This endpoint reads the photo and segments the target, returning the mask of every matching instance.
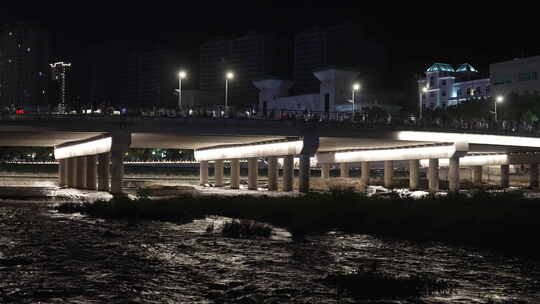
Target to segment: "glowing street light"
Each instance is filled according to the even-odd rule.
[[[182,107],[182,79],[186,78],[187,75],[185,71],[181,71],[178,73],[179,83],[178,101],[178,107],[181,111]]]
[[[422,95],[419,102],[419,119],[422,119],[423,106],[424,98]],[[428,88],[429,87],[425,86],[422,89],[422,91],[425,95],[428,91]]]
[[[359,90],[360,88],[360,84],[356,83],[352,85],[352,119],[354,122],[355,116],[355,92]]]
[[[495,112],[494,110],[495,121],[497,121],[497,103],[502,103],[504,101],[504,97],[500,95],[496,97],[494,105],[494,108]]]
[[[225,109],[229,108],[228,107],[228,81],[234,79],[234,73],[230,71],[226,73],[225,82]]]

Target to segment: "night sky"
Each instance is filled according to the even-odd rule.
[[[0,23],[22,20],[38,22],[53,32],[54,59],[71,61],[90,45],[115,40],[130,40],[153,41],[176,48],[186,61],[198,60],[197,49],[200,43],[215,36],[246,33],[251,30],[289,34],[315,25],[328,26],[349,22],[363,25],[368,38],[382,43],[386,48],[389,61],[385,87],[392,89],[409,88],[417,73],[423,72],[432,62],[447,62],[455,65],[465,62],[471,63],[487,76],[489,63],[524,56],[540,55],[540,43],[535,33],[539,26],[532,9],[524,7],[497,9],[494,2],[483,7],[476,7],[471,4],[453,2],[452,7],[442,7],[435,2],[414,6],[399,6],[388,1],[384,7],[367,7],[365,2],[354,2],[332,1],[335,7],[330,7],[322,1],[229,1],[225,2],[205,1],[178,1],[172,2],[146,1],[116,2],[92,1],[63,3],[59,1],[43,1],[36,3],[0,4]]]

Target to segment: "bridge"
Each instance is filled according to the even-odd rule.
[[[123,157],[129,148],[158,148],[195,149],[195,159],[200,163],[200,184],[208,183],[208,164],[213,161],[215,170],[214,179],[216,186],[223,186],[224,161],[231,161],[231,188],[238,189],[240,180],[240,160],[248,160],[248,189],[257,189],[258,169],[258,159],[265,158],[268,163],[268,178],[269,190],[274,191],[279,188],[278,159],[283,159],[282,190],[293,191],[293,157],[299,157],[299,191],[307,193],[310,189],[310,159],[314,157],[322,172],[322,178],[329,178],[330,165],[340,164],[342,176],[347,176],[349,164],[360,163],[362,183],[370,184],[370,165],[376,162],[384,162],[384,182],[387,187],[393,186],[394,161],[407,161],[409,165],[409,180],[411,189],[418,189],[420,165],[428,167],[428,187],[430,191],[439,191],[439,167],[448,167],[449,191],[455,192],[460,189],[460,167],[472,167],[474,182],[482,181],[482,166],[501,166],[501,186],[507,187],[509,183],[509,164],[526,164],[531,167],[529,181],[531,187],[538,187],[540,155],[540,134],[532,132],[515,133],[495,128],[479,129],[413,124],[408,121],[388,123],[358,123],[338,121],[239,119],[187,117],[180,118],[154,117],[50,115],[0,117],[0,146],[54,147],[54,154],[59,163],[58,182],[60,186],[108,191],[114,194],[121,194],[124,169]]]

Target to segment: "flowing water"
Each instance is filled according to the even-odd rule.
[[[219,232],[225,218],[211,217],[184,225],[160,222],[144,222],[136,224],[123,221],[112,221],[55,213],[48,202],[12,201],[2,200],[0,204],[0,303],[420,303],[540,303],[540,261],[509,257],[476,249],[435,244],[418,244],[366,235],[354,235],[334,232],[299,243],[293,242],[286,231],[275,228],[273,238],[252,240],[225,238]],[[458,287],[451,296],[431,296],[415,300],[356,301],[320,280],[330,273],[350,272],[375,263],[378,271],[398,275],[422,274],[456,283]],[[206,231],[210,223],[216,224],[213,232]]]

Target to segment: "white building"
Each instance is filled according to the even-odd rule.
[[[316,94],[309,94],[293,96],[288,96],[289,90],[293,84],[291,81],[276,79],[265,79],[252,82],[259,90],[259,113],[266,116],[269,111],[278,111],[282,110],[291,111],[304,111],[329,113],[334,112],[352,112],[352,87],[359,73],[354,71],[330,67],[313,72],[315,76],[320,82],[320,93]],[[361,111],[360,94],[358,93],[355,98],[356,111]]]
[[[493,95],[507,95],[511,93],[524,94],[536,94],[540,92],[540,80],[538,76],[540,71],[540,56],[534,56],[536,57],[518,58],[508,61],[490,64],[490,77],[492,81],[493,91]]]
[[[455,105],[466,100],[484,98],[491,96],[490,91],[490,78],[479,79],[477,70],[469,64],[465,63],[460,65],[455,70],[451,65],[442,63],[434,63],[426,72],[426,78],[418,81],[418,89],[419,103],[425,108],[430,108],[445,107]]]

